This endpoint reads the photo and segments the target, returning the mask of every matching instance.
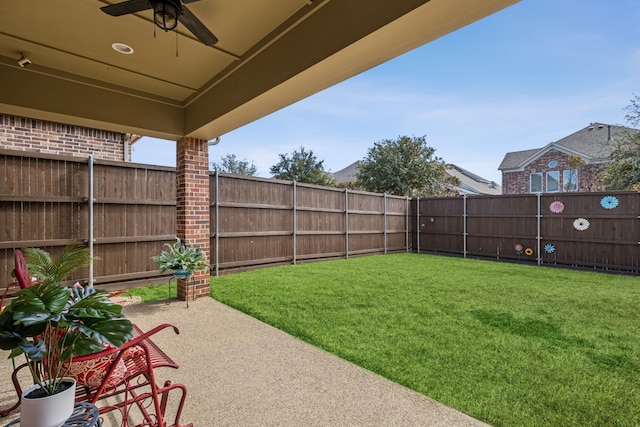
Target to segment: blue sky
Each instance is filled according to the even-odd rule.
[[[222,155],[231,154],[257,164],[259,176],[269,177],[269,167],[278,162],[278,154],[290,153],[302,146],[314,153],[328,171],[335,172],[364,157],[375,142],[400,136],[426,136],[426,141],[444,161],[458,165],[488,179],[501,183],[498,167],[506,152],[537,148],[562,138],[594,122],[625,124],[625,108],[634,95],[640,95],[640,0],[523,0],[513,6],[234,131],[222,136],[219,145],[210,147],[210,162],[218,161]],[[175,167],[175,142],[145,137],[134,145],[132,161]]]

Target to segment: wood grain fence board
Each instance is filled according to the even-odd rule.
[[[297,245],[298,251],[297,256],[308,259],[312,256],[316,258],[322,258],[324,254],[333,257],[338,253],[345,257],[346,251],[344,235],[335,235],[319,234],[317,235],[299,235],[297,239]]]

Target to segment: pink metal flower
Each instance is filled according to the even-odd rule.
[[[553,213],[559,213],[563,212],[564,208],[565,208],[564,204],[560,201],[553,201],[549,206],[550,211]]]

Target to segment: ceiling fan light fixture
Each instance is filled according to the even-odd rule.
[[[178,23],[178,18],[181,12],[181,5],[179,1],[171,0],[161,0],[152,2],[154,13],[154,21],[157,26],[166,31],[174,30]]]

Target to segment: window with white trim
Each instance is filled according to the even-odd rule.
[[[542,191],[542,173],[531,173],[530,176],[530,193],[541,193]]]
[[[559,181],[560,177],[560,172],[558,171],[548,171],[550,172],[546,172],[546,191],[549,192],[556,192],[560,191],[560,185]]]
[[[573,192],[578,191],[578,171],[576,168],[571,170],[563,170],[563,191],[568,192]]]

